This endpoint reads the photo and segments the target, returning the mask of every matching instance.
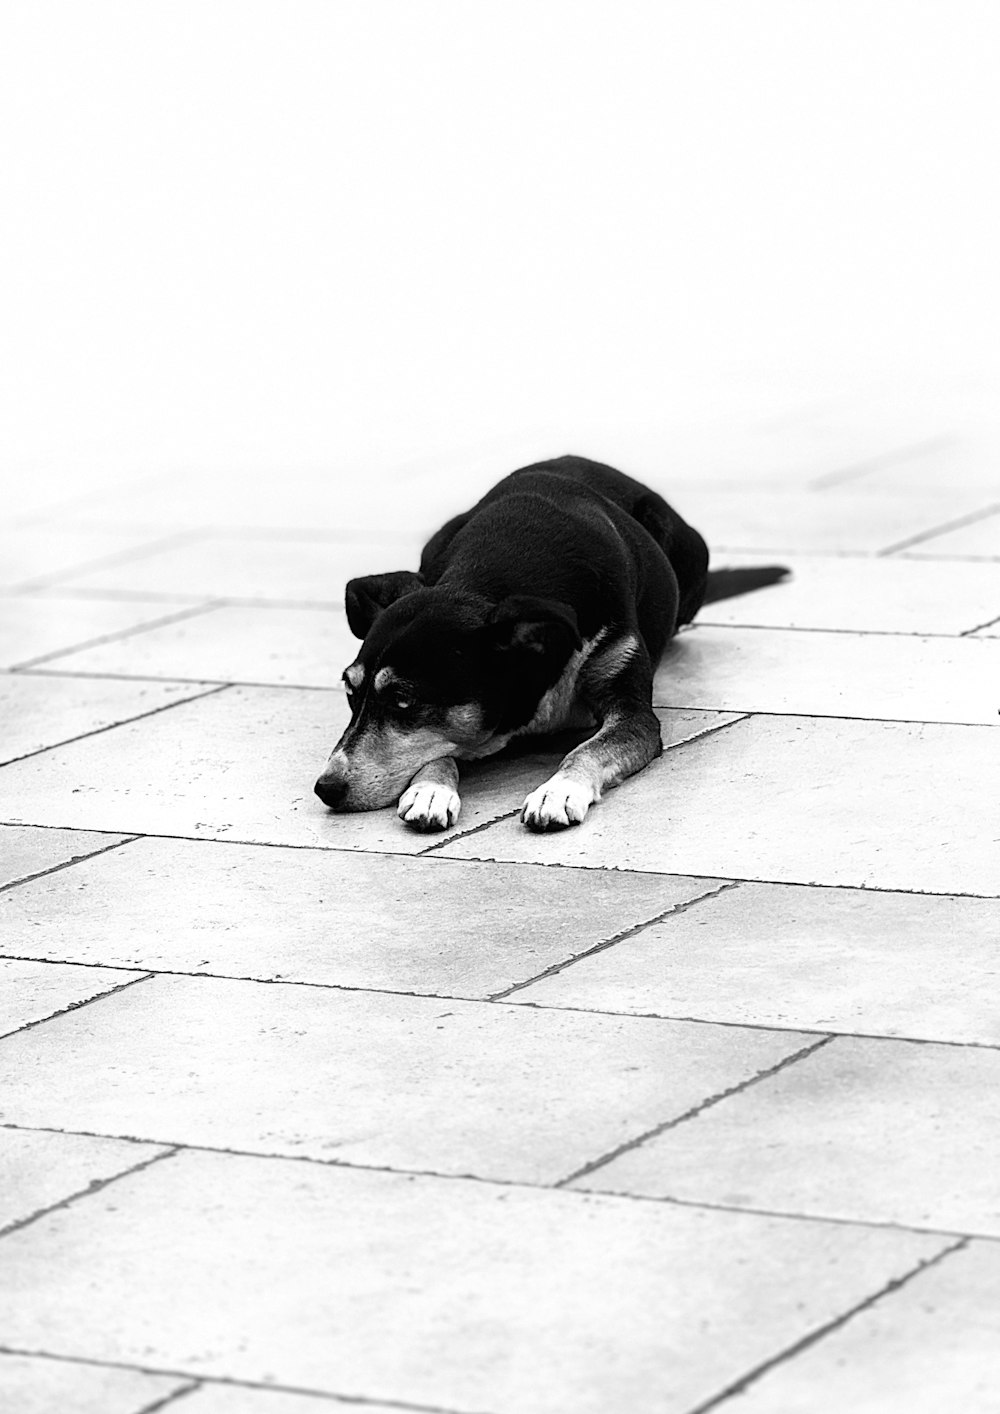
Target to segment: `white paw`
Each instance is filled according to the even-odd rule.
[[[457,792],[449,786],[431,782],[422,782],[409,786],[399,800],[397,814],[409,827],[422,831],[434,831],[449,828],[457,822],[462,802]]]
[[[522,808],[521,820],[528,828],[536,831],[560,829],[582,822],[595,798],[593,789],[588,785],[558,773],[526,797]]]

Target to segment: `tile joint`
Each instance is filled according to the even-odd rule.
[[[13,1221],[0,1229],[0,1240],[31,1225],[54,1212],[66,1209],[80,1200],[98,1193],[122,1179],[135,1175],[158,1163],[174,1157],[183,1150],[181,1145],[172,1145],[167,1148],[160,1147],[160,1151],[121,1171],[105,1178],[91,1181],[87,1186],[70,1194],[56,1202],[44,1206],[25,1217]],[[150,1147],[155,1146],[155,1141],[142,1141]],[[88,1136],[99,1138],[113,1138],[113,1136]],[[65,1132],[45,1130],[40,1132],[61,1133]],[[4,1129],[16,1126],[3,1125]]]
[[[169,1392],[136,1410],[134,1414],[158,1414],[165,1409],[172,1408],[189,1395],[196,1392],[204,1387],[200,1380],[193,1380],[186,1385]]]
[[[29,658],[11,665],[9,671],[19,673],[26,672],[50,661],[69,656],[103,645],[116,642],[210,612],[218,606],[213,600],[207,600],[200,604],[187,606],[172,613],[155,617],[121,629],[92,637],[71,645]]]
[[[0,894],[30,882],[62,871],[84,862],[121,848],[143,837],[137,834],[131,834],[97,849],[74,857],[45,869],[25,875],[0,886]]]
[[[0,1045],[4,1041],[44,1025],[51,1021],[74,1012],[115,995],[127,989],[154,978],[156,974],[150,971],[143,971],[140,975],[131,977],[127,980],[89,997],[74,1002],[6,1032],[0,1033]],[[70,967],[75,964],[62,964]],[[0,961],[5,959],[0,955]]]
[[[774,1368],[786,1363],[848,1323],[856,1316],[870,1309],[886,1297],[894,1294],[925,1271],[968,1246],[971,1238],[963,1237],[930,1257],[922,1259],[909,1271],[900,1277],[891,1279],[883,1287],[838,1316],[820,1326],[775,1356],[757,1366],[746,1375],[703,1403],[688,1411],[687,1414],[708,1414],[734,1397],[739,1396]]]
[[[137,713],[47,745],[1,762],[0,766],[7,766],[36,757],[134,723],[225,691],[231,686],[227,683],[208,686],[204,691],[186,694],[143,712]],[[31,675],[18,673],[17,677],[26,678]],[[58,675],[38,673],[40,677]]]
[[[1000,503],[994,502],[980,509],[910,536],[878,551],[875,557],[879,558],[898,554],[914,545],[942,536],[953,531],[989,518],[1000,511]]]
[[[692,1119],[725,1100],[742,1093],[754,1085],[771,1078],[783,1070],[815,1053],[839,1037],[832,1034],[825,1034],[816,1041],[784,1057],[777,1063],[755,1073],[747,1079],[711,1096],[680,1115],[675,1116],[631,1139],[624,1142],[608,1153],[589,1162],[567,1176],[557,1181],[553,1186],[559,1189],[591,1175],[629,1152]]]
[[[347,1404],[362,1411],[370,1406],[400,1410],[402,1414],[474,1414],[454,1406],[441,1406],[382,1397],[324,1390],[269,1381],[265,1382],[199,1373],[193,1376],[190,1371],[91,1356],[69,1355],[42,1349],[10,1345],[0,1342],[0,1356],[47,1360],[67,1365],[83,1365],[108,1370],[118,1370],[161,1378],[170,1378],[193,1381],[191,1385],[139,1410],[136,1414],[151,1414],[176,1402],[181,1396],[203,1389],[215,1387],[311,1397],[318,1401],[334,1403],[340,1408]]]
[[[700,903],[740,886],[740,881],[727,881],[717,887],[674,905],[647,919],[632,925],[584,950],[545,969],[535,975],[488,996],[485,1000],[492,1003],[505,1000],[512,995],[538,982],[558,974],[580,961],[591,957],[655,925],[687,911]]]

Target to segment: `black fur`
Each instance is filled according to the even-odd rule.
[[[787,572],[776,567],[709,573],[706,542],[658,494],[611,467],[572,455],[520,469],[501,481],[470,510],[446,523],[425,545],[418,574],[406,570],[354,579],[347,585],[346,604],[351,631],[365,640],[353,667],[360,684],[352,699],[353,721],[316,786],[318,794],[336,809],[372,808],[407,781],[378,755],[376,737],[410,744],[421,731],[431,761],[489,754],[519,732],[564,724],[547,720],[546,693],[571,676],[576,704],[599,726],[595,736],[566,758],[553,780],[567,793],[599,799],[601,790],[646,765],[660,749],[659,728],[651,707],[652,672],[668,640],[706,601],[771,583]],[[527,808],[525,821],[537,829],[574,823],[587,804]],[[476,716],[477,730],[465,740],[453,720],[456,707]],[[361,778],[378,776],[378,788]]]

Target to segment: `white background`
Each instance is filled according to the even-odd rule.
[[[12,475],[131,476],[170,468],[241,469],[317,466],[348,475],[359,459],[391,460],[544,428],[584,452],[589,428],[633,426],[661,434],[878,386],[920,400],[959,385],[988,401],[998,360],[998,11],[995,3],[756,0],[283,0],[279,3],[132,0],[119,4],[5,0],[0,35],[3,233],[0,389],[4,465]]]

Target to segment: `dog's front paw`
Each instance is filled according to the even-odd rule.
[[[585,817],[590,806],[596,798],[592,787],[572,778],[558,773],[526,797],[522,808],[521,820],[530,830],[541,831],[562,829],[581,822]]]
[[[449,786],[434,782],[426,781],[410,785],[399,800],[397,814],[408,826],[419,831],[435,831],[449,828],[457,822],[462,802],[457,792]]]

